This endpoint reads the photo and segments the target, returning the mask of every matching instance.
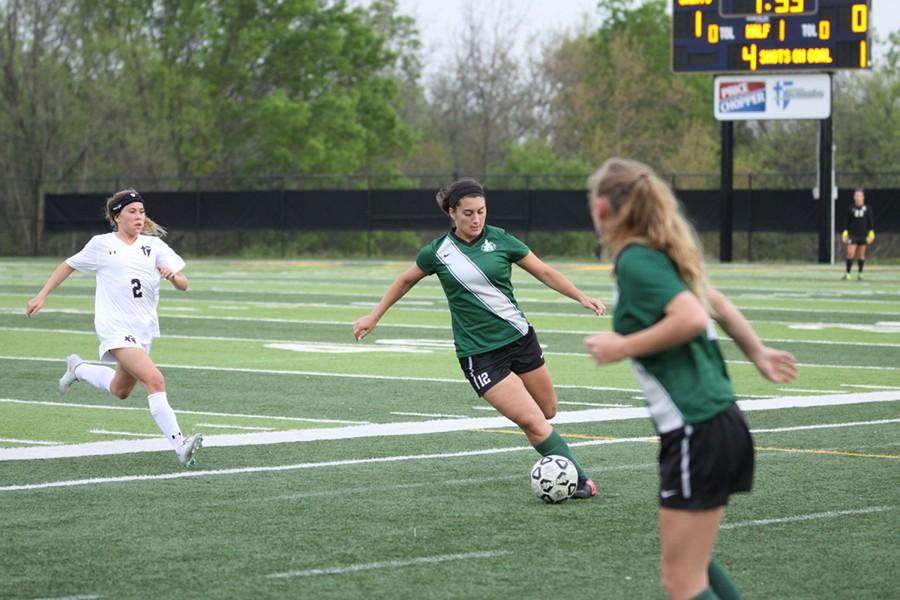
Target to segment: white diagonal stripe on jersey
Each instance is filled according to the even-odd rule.
[[[523,314],[510,299],[492,284],[488,278],[474,262],[460,250],[448,235],[438,248],[436,255],[454,278],[493,313],[508,323],[524,335],[528,332],[529,325]]]

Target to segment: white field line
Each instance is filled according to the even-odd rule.
[[[323,429],[290,430],[254,433],[204,436],[204,447],[228,447],[376,437],[433,434],[470,430],[515,427],[513,422],[502,416],[375,424]],[[26,460],[124,454],[142,452],[171,451],[165,439],[151,440],[130,440],[63,445],[37,448],[12,448],[0,449],[0,460]],[[750,411],[849,405],[864,403],[900,401],[900,391],[794,397],[739,401],[742,410]],[[594,409],[559,413],[551,422],[557,424],[604,422],[648,418],[649,413],[645,407]],[[583,442],[569,445],[589,445],[594,442]]]
[[[784,313],[819,314],[859,314],[860,310],[852,308],[830,308],[767,306],[756,306],[733,298],[737,307],[742,311],[755,310]],[[325,302],[288,302],[276,301],[242,301],[241,304],[258,307],[282,309],[287,308],[307,308],[356,309],[360,307],[353,304]],[[235,305],[235,300],[189,300],[169,298],[161,309],[177,309],[190,304],[214,308],[223,305]],[[584,319],[609,318],[609,314],[598,318],[595,314],[579,313],[558,313],[538,311],[529,311],[529,315],[542,316],[558,316]],[[413,312],[440,313],[446,312],[446,306],[427,307],[417,306],[401,306],[400,309]],[[872,311],[866,310],[865,314],[869,315],[895,317],[900,316],[900,311]],[[93,299],[94,293],[72,294],[65,296],[71,299]],[[21,298],[21,294],[0,292],[0,297],[9,296]],[[378,303],[374,293],[371,305]],[[848,299],[843,301],[843,306],[853,301]],[[819,299],[810,300],[819,304]],[[12,309],[20,313],[22,309]]]
[[[849,427],[875,425],[896,423],[900,423],[900,419],[886,419],[882,420],[850,422],[840,423],[799,426],[765,429],[753,429],[752,434],[765,433],[777,433],[793,431],[840,428]]]
[[[113,431],[102,429],[90,429],[89,433],[104,435],[135,437],[147,438],[152,439],[158,438],[161,434],[152,434],[118,431]]]
[[[171,473],[154,475],[138,475],[58,481],[33,484],[12,485],[0,487],[0,492],[28,491],[114,483],[125,483],[139,481],[167,480],[200,477],[237,475],[246,474],[280,472],[316,468],[329,468],[339,466],[437,459],[440,460],[464,457],[489,455],[534,450],[529,446],[519,446],[450,453],[383,457],[379,458],[359,459],[270,466],[236,468],[215,470],[179,471]],[[659,440],[655,435],[639,437],[583,441],[570,443],[570,447],[594,446],[636,442],[644,443]],[[615,467],[617,469],[631,469],[631,465]],[[786,432],[793,428],[784,428]]]
[[[406,412],[395,412],[393,411],[389,413],[392,415],[403,416],[427,417],[434,418],[468,418],[468,415],[455,415],[432,413]]]
[[[407,455],[360,459],[351,459],[313,463],[300,463],[283,465],[248,467],[212,470],[181,470],[169,473],[150,475],[133,475],[57,481],[32,484],[10,485],[0,487],[0,493],[5,492],[27,491],[95,485],[111,483],[126,483],[138,481],[152,481],[204,477],[283,472],[319,468],[330,468],[342,466],[399,462],[418,460],[441,460],[517,452],[534,452],[533,447],[527,445],[460,452],[417,455]],[[611,440],[595,440],[568,444],[572,446],[605,445],[634,442],[646,442],[656,440],[656,436],[648,437],[622,438]]]
[[[874,385],[852,384],[839,384],[843,387],[855,388],[864,389],[872,389],[885,390],[889,389],[900,390],[900,386],[882,385]]]
[[[493,550],[491,551],[480,551],[456,554],[430,556],[401,560],[382,561],[350,565],[274,573],[270,574],[270,578],[283,579],[301,577],[327,575],[337,575],[377,569],[393,569],[411,566],[430,565],[443,562],[484,558],[494,558],[511,554],[509,550]]]
[[[86,595],[80,595],[60,597],[44,598],[34,599],[37,600],[96,600],[101,598],[102,596],[95,594],[90,594]]]
[[[59,445],[61,442],[51,441],[27,440],[11,438],[0,438],[0,443],[10,443],[31,445],[50,446]]]
[[[325,419],[294,417],[276,416],[249,414],[212,412],[204,411],[178,410],[177,413],[205,416],[214,416],[236,418],[263,419],[267,420],[314,423],[359,425],[369,423],[366,421],[354,421],[330,419]],[[108,410],[137,411],[147,412],[147,407],[135,407],[112,405],[99,405],[61,402],[25,400],[20,399],[0,398],[0,403],[5,403],[62,407]]]
[[[795,388],[776,388],[780,391],[787,392],[810,393],[817,394],[836,394],[841,392],[839,390],[825,389],[817,389]]]
[[[198,427],[216,429],[232,429],[252,431],[271,431],[275,428],[262,427],[244,426],[222,424],[202,423],[196,423],[195,426]]]
[[[835,346],[850,346],[900,348],[900,343],[880,342],[864,342],[775,338],[766,337],[764,341],[768,343],[803,344]],[[174,334],[166,333],[165,338],[178,339],[213,341],[227,341],[257,343],[303,343],[295,339],[288,340],[282,339],[215,336],[205,336]],[[28,333],[55,333],[59,334],[96,336],[95,332],[87,330],[59,329],[19,327],[0,327],[0,331],[10,331]],[[582,331],[576,330],[554,330],[541,328],[541,332],[557,334],[586,335],[596,333],[599,329]],[[379,327],[420,327],[424,329],[437,329],[444,330],[450,333],[450,328],[445,326],[422,326],[406,324],[379,324]],[[317,323],[333,325],[350,325],[346,322],[324,321],[302,321],[307,324]],[[723,335],[720,340],[732,342],[730,338]],[[452,339],[447,339],[451,345],[448,349],[452,350]]]
[[[370,495],[375,493],[426,488],[433,488],[437,486],[455,486],[492,484],[502,481],[523,480],[522,474],[507,474],[476,478],[454,479],[439,481],[420,481],[413,483],[393,483],[384,485],[355,487],[280,494],[273,496],[254,497],[253,502],[272,501],[291,501],[312,498],[343,496],[350,494],[363,494]],[[658,462],[649,463],[627,464],[610,467],[592,467],[588,470],[594,475],[619,471],[626,471],[652,469],[658,469]],[[243,497],[202,503],[204,507],[221,506],[236,504],[246,504],[249,499]]]
[[[859,509],[855,509],[823,512],[792,516],[780,518],[762,519],[729,523],[725,523],[720,526],[720,529],[727,530],[755,526],[799,522],[827,518],[835,518],[844,516],[875,513],[893,510],[896,507],[890,506],[880,506]]]
[[[311,376],[339,378],[383,380],[390,381],[406,381],[436,383],[470,384],[463,377],[453,378],[396,376],[356,373],[348,373],[263,369],[172,364],[157,363],[158,367],[169,369],[179,369],[221,372],[251,373],[264,374]],[[603,386],[591,386],[567,384],[554,384],[554,387],[564,389],[584,389],[596,391],[608,391],[639,392],[638,388],[626,388]],[[61,363],[63,359],[47,357],[21,357],[0,355],[0,360],[47,362]],[[311,421],[313,419],[296,419]],[[202,413],[206,414],[217,414],[215,413]]]
[[[558,404],[562,405],[583,406],[589,406],[597,408],[618,408],[629,407],[629,405],[617,403],[599,403],[589,402],[567,401],[558,400]]]

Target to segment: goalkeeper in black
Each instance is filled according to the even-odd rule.
[[[867,245],[873,243],[875,238],[874,227],[874,218],[870,207],[865,204],[865,195],[863,189],[857,189],[854,193],[854,202],[849,208],[847,215],[846,225],[841,235],[842,242],[847,245],[846,271],[843,277],[844,281],[850,279],[853,260],[857,259],[858,269],[858,279],[862,281]]]

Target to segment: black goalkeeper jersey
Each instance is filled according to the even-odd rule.
[[[868,232],[874,230],[874,218],[870,207],[864,204],[858,208],[853,202],[850,206],[847,214],[846,229],[850,238],[853,239],[865,238]]]

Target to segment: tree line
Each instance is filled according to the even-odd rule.
[[[39,252],[45,191],[114,191],[112,187],[142,180],[161,182],[201,177],[213,188],[218,181],[274,175],[333,174],[376,177],[394,186],[422,185],[409,174],[432,174],[431,187],[456,174],[529,174],[532,186],[581,186],[592,168],[613,154],[636,157],[668,173],[717,173],[719,162],[719,124],[712,118],[712,76],[673,75],[670,64],[671,21],[664,0],[598,0],[593,26],[544,38],[539,52],[524,60],[515,50],[515,20],[485,19],[471,8],[461,32],[449,32],[454,53],[427,76],[417,22],[399,11],[398,0],[375,0],[361,7],[339,0],[0,0],[0,215],[0,254]],[[834,117],[837,170],[861,174],[859,185],[875,173],[898,170],[895,160],[900,154],[900,33],[877,41],[880,59],[870,72],[840,72],[835,79]],[[736,128],[736,171],[760,172],[815,171],[816,148],[815,122],[740,122]]]

